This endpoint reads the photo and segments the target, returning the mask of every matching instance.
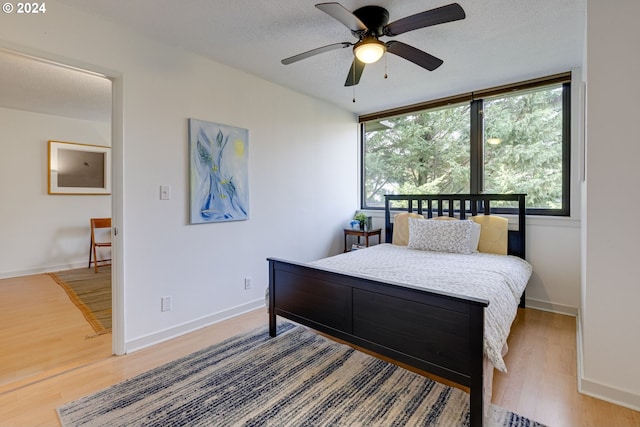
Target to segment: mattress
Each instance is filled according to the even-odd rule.
[[[490,302],[485,310],[484,327],[484,353],[496,369],[506,373],[506,368],[502,355],[503,350],[523,292],[532,273],[531,264],[516,256],[475,253],[469,255],[415,250],[402,246],[387,244],[381,244],[373,246],[308,263],[315,267],[395,283],[402,286],[440,291],[461,296],[480,298]]]

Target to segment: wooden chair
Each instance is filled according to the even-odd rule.
[[[103,266],[110,265],[111,258],[97,260],[97,252],[96,248],[111,248],[111,241],[105,241],[101,239],[105,236],[111,236],[111,218],[90,218],[91,232],[91,242],[88,268],[90,268],[92,263],[94,263],[95,273],[98,273],[99,263]],[[96,235],[97,233],[100,240],[96,240]],[[108,232],[105,232],[104,229],[108,229]],[[102,233],[99,229],[103,229]],[[109,262],[108,265],[104,263]]]

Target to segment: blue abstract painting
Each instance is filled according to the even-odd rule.
[[[248,161],[248,130],[226,125],[193,119],[189,119],[190,171],[190,224],[246,220],[249,214]]]

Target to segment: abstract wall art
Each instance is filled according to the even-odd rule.
[[[249,215],[248,160],[248,130],[236,127],[194,119],[189,119],[190,181],[190,224],[247,220]]]

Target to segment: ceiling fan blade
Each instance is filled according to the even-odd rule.
[[[348,74],[347,78],[345,82],[345,86],[353,86],[358,84],[362,75],[363,71],[365,67],[365,63],[362,62],[356,58],[354,58]]]
[[[282,60],[281,61],[282,65],[287,65],[310,57],[319,54],[333,50],[341,48],[345,48],[353,46],[348,42],[341,42],[321,47],[304,52]]]
[[[350,11],[345,8],[340,4],[336,2],[330,2],[328,3],[324,3],[316,4],[315,7],[321,10],[340,22],[353,32],[367,31],[366,25]]]
[[[467,16],[460,5],[456,3],[453,3],[448,5],[433,9],[403,18],[388,24],[383,29],[383,34],[387,36],[394,36],[421,28],[463,19]]]
[[[387,52],[394,54],[414,63],[415,64],[428,70],[432,71],[439,67],[444,61],[423,51],[401,42],[397,41],[390,41],[386,43]]]

